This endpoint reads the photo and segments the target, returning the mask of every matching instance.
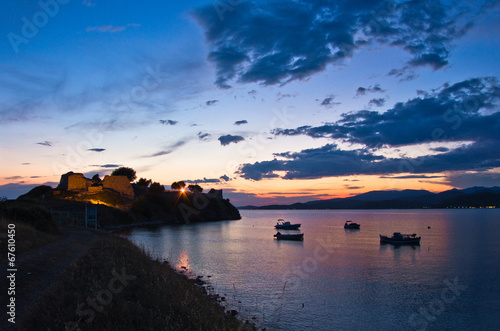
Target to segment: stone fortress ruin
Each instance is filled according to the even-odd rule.
[[[97,179],[88,179],[81,173],[68,172],[68,173],[62,175],[59,184],[53,194],[57,194],[63,191],[67,191],[89,196],[107,191],[122,196],[122,197],[130,200],[134,199],[134,191],[129,179],[125,176],[105,176],[103,180]]]

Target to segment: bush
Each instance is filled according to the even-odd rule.
[[[132,205],[131,209],[134,213],[147,217],[151,217],[152,213],[151,207],[149,202],[145,197],[141,197],[135,201]]]
[[[136,175],[136,171],[134,169],[127,167],[120,167],[116,169],[111,173],[111,176],[126,176],[129,180],[130,182],[134,181],[137,177]]]
[[[159,183],[155,182],[151,184],[149,188],[149,194],[154,195],[158,195],[162,194],[165,190],[164,186]]]
[[[14,203],[2,202],[0,205],[0,216],[10,221],[17,222],[22,222],[27,224],[40,231],[48,233],[59,233],[57,226],[51,215],[50,211],[42,207],[25,203]]]

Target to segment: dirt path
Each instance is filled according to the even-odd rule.
[[[67,236],[56,242],[45,245],[24,253],[16,257],[16,264],[17,270],[15,280],[16,325],[22,320],[28,310],[39,298],[44,291],[53,283],[60,279],[61,275],[70,264],[91,246],[94,241],[99,235],[93,232],[84,230],[69,230]],[[7,290],[9,286],[7,261],[5,259],[0,266],[1,279],[0,277],[1,311],[0,330],[14,329],[12,324],[6,320],[10,317],[6,314],[8,299]]]

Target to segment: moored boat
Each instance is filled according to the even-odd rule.
[[[289,222],[282,219],[278,219],[277,224],[275,226],[276,229],[295,230],[297,229],[302,225],[300,224],[292,224]]]
[[[402,244],[408,244],[419,245],[421,237],[417,237],[417,234],[402,234],[398,232],[394,232],[392,237],[387,236],[383,235],[380,235],[380,243]]]
[[[282,234],[279,232],[278,232],[273,236],[278,240],[290,240],[299,241],[303,240],[304,233],[296,234]]]
[[[344,228],[347,229],[360,229],[360,224],[353,222],[349,220],[350,221],[346,221],[345,225],[344,223]]]

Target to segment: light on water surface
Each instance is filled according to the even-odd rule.
[[[300,211],[246,211],[242,212],[242,220],[133,230],[128,239],[139,245],[143,245],[153,257],[167,260],[179,270],[186,269],[189,276],[201,276],[219,294],[230,309],[237,309],[242,317],[273,330],[318,330],[403,329],[492,329],[500,319],[495,315],[500,309],[498,298],[500,293],[498,256],[500,252],[498,210],[434,210],[330,211],[326,210]],[[304,242],[280,241],[273,239],[274,225],[278,217],[301,225],[300,232],[304,232]],[[420,246],[396,246],[379,243],[379,234],[392,234],[393,232],[416,233],[422,237]],[[349,219],[361,224],[361,230],[345,230],[342,225]]]

